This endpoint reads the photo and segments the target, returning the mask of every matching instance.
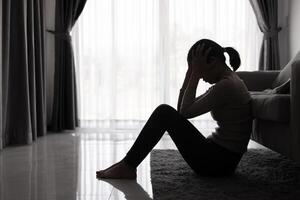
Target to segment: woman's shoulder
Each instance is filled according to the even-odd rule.
[[[225,97],[228,96],[232,96],[234,92],[232,91],[236,90],[233,83],[230,79],[226,78],[223,78],[217,82],[212,86],[209,88],[207,92],[209,93],[213,93],[218,95],[219,96]]]
[[[224,78],[219,81],[220,86],[221,85],[225,85],[226,87],[239,88],[239,87],[244,85],[244,83],[243,82],[235,72],[232,72],[232,73],[226,76],[224,76]]]
[[[228,88],[233,88],[237,83],[234,76],[232,75],[228,75],[226,76],[225,76],[214,85],[215,87],[227,89],[226,88],[230,89]]]
[[[244,84],[242,80],[233,72],[231,75],[226,76],[220,80],[220,81],[215,84],[215,89],[220,90],[222,90],[224,94],[224,96],[226,92],[226,96],[237,96],[244,95],[248,93],[248,89],[247,88]]]

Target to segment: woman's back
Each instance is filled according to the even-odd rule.
[[[212,90],[223,90],[222,97],[215,97],[224,102],[223,106],[218,107],[211,110],[211,114],[214,120],[217,122],[218,126],[215,131],[208,138],[212,140],[216,143],[230,150],[238,153],[242,153],[246,151],[247,147],[250,137],[252,124],[251,105],[251,97],[245,85],[241,79],[233,72],[217,83],[212,87]]]

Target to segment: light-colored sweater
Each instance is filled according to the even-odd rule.
[[[252,129],[251,101],[251,97],[243,81],[237,76],[234,71],[219,81],[211,87],[202,95],[194,99],[193,102],[192,116],[200,115],[210,111],[213,118],[217,123],[218,127],[216,129],[208,138],[217,144],[231,151],[238,153],[243,153],[246,151]],[[191,98],[192,95],[184,95],[182,104],[184,104],[184,101],[191,102],[191,99],[186,100],[185,98]]]

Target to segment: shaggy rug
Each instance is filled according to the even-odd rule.
[[[250,149],[244,155],[238,166],[236,172],[233,176],[216,178],[208,177],[199,177],[191,170],[177,150],[153,150],[150,157],[151,173],[151,179],[153,191],[153,198],[160,200],[168,199],[193,200],[201,199],[202,200],[300,200],[300,165],[273,151],[262,149]]]

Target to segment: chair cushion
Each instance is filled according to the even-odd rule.
[[[298,60],[300,60],[300,51],[299,51],[294,58],[289,61],[288,63],[281,71],[278,75],[276,79],[274,81],[272,85],[272,88],[275,88],[283,84],[291,78],[291,67],[294,62]]]
[[[261,92],[249,92],[251,93],[252,101],[252,113],[254,118],[258,118],[261,119],[274,121],[279,122],[289,122],[290,118],[290,95],[288,94],[278,94],[270,93],[270,91],[263,91]]]

